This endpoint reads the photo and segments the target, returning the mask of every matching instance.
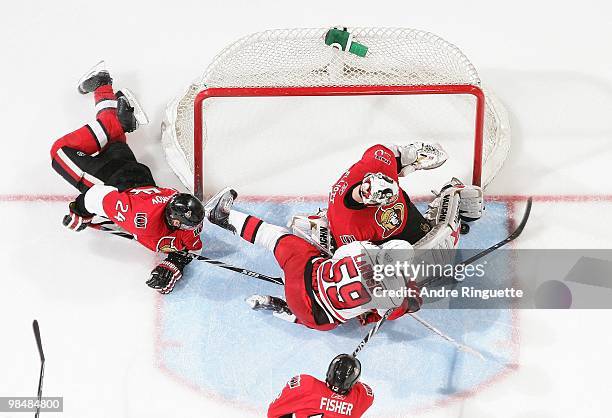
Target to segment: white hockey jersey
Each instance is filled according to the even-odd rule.
[[[317,266],[316,277],[318,292],[315,292],[315,299],[325,311],[330,318],[343,323],[373,309],[377,309],[381,315],[388,309],[398,307],[404,302],[404,297],[381,297],[376,288],[389,290],[390,288],[397,289],[405,284],[403,279],[379,281],[374,280],[373,261],[368,252],[379,250],[380,248],[368,242],[357,241],[343,246],[338,249],[331,259],[325,259]]]

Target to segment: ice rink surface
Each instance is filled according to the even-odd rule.
[[[74,1],[30,2],[6,4],[0,17],[3,149],[0,171],[0,216],[4,238],[0,287],[0,396],[29,396],[35,393],[39,367],[30,322],[39,319],[47,357],[45,395],[65,396],[65,417],[260,417],[289,376],[304,372],[322,378],[329,360],[338,352],[350,351],[365,332],[350,324],[326,335],[286,324],[247,309],[242,300],[254,291],[280,294],[278,289],[195,263],[187,268],[185,278],[169,297],[158,296],[143,284],[158,258],[133,243],[87,231],[78,235],[64,231],[60,221],[75,192],[51,170],[48,151],[54,140],[93,117],[91,98],[78,96],[73,85],[83,71],[103,57],[109,64],[118,86],[129,86],[140,98],[153,122],[130,136],[129,141],[140,160],[150,166],[160,185],[183,187],[168,167],[161,152],[159,127],[166,103],[197,77],[220,49],[245,34],[272,28],[344,25],[412,27],[431,31],[458,45],[476,66],[483,80],[509,109],[513,143],[507,163],[487,190],[490,200],[486,214],[463,244],[484,246],[507,232],[509,216],[520,216],[525,196],[536,195],[530,222],[515,248],[610,248],[612,228],[606,221],[612,209],[612,184],[609,180],[612,157],[612,55],[609,51],[611,6],[603,1],[494,3],[481,1],[421,3],[313,2],[296,4],[267,1],[220,3],[196,2],[106,2],[93,6]],[[456,338],[485,352],[485,363],[461,354],[405,317],[385,328],[363,353],[363,381],[371,385],[377,397],[369,417],[605,417],[610,415],[608,376],[612,373],[610,311],[530,311],[512,312],[426,311],[422,315]],[[276,149],[296,148],[289,140],[234,145],[239,167],[224,167],[231,183],[233,172],[250,173],[239,186],[246,196],[239,207],[281,224],[293,213],[320,207],[326,180],[316,176],[322,165],[337,157],[339,174],[374,137],[344,143],[331,131],[332,141],[310,142],[306,158],[295,157],[296,164],[278,161]],[[270,258],[209,224],[204,231],[205,254],[278,275]],[[408,192],[421,196],[438,183],[414,190],[406,183]],[[273,195],[294,195],[293,199],[269,198]],[[318,160],[312,146],[326,155]],[[20,415],[0,412],[0,418]],[[421,172],[417,181],[428,183]],[[215,172],[219,184],[224,173]]]

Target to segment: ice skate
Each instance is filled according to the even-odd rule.
[[[214,224],[230,231],[236,234],[236,229],[229,221],[229,216],[233,203],[237,196],[237,192],[230,188],[225,188],[213,196],[205,205],[205,216],[210,222]]]
[[[124,89],[116,93],[117,103],[117,116],[122,126],[123,130],[127,133],[132,132],[140,126],[148,123],[148,119],[141,106],[138,102],[133,94],[128,89]]]
[[[109,73],[106,68],[105,62],[102,60],[94,66],[79,79],[77,87],[79,93],[84,95],[90,93],[94,91],[99,87],[105,85],[112,84],[112,79]]]

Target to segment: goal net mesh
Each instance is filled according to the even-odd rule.
[[[193,191],[194,149],[194,101],[198,93],[208,88],[309,87],[474,85],[482,88],[478,73],[465,55],[455,46],[434,34],[420,30],[400,28],[348,28],[353,40],[368,47],[367,55],[363,57],[325,45],[324,38],[329,28],[307,29],[270,30],[245,36],[227,47],[217,55],[201,77],[192,83],[184,93],[169,104],[162,127],[162,139],[168,162],[184,184]],[[491,93],[485,90],[486,102],[483,143],[482,184],[486,186],[502,166],[510,147],[510,132],[505,109]],[[207,114],[213,100],[203,101],[202,139],[205,149],[210,139],[207,130]]]

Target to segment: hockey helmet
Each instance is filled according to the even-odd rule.
[[[202,224],[204,217],[204,207],[200,200],[191,194],[183,193],[179,193],[174,195],[167,204],[165,210],[165,216],[167,224],[172,228],[186,230],[194,230]]]
[[[388,205],[397,201],[399,194],[399,185],[395,180],[382,173],[378,172],[379,173],[369,173],[365,175],[359,190],[360,195],[365,205],[371,206]]]
[[[326,384],[331,390],[339,394],[344,395],[348,394],[352,387],[358,380],[361,373],[361,365],[358,359],[348,354],[340,354],[333,359],[329,366],[326,377]]]

